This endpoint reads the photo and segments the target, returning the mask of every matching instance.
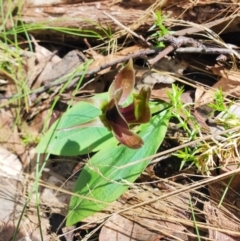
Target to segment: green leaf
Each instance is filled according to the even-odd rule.
[[[105,126],[99,127],[85,127],[84,124],[91,121],[95,118],[99,117],[103,112],[91,104],[83,101],[81,101],[70,109],[64,113],[62,117],[54,123],[45,135],[41,140],[37,147],[37,152],[42,153],[49,153],[57,155],[75,156],[81,154],[86,154],[90,152],[95,148],[96,148],[105,141],[112,137],[112,135]],[[83,126],[75,128],[75,126],[83,124]],[[66,129],[69,128],[69,130]]]
[[[140,162],[136,161],[149,156],[155,154],[165,136],[171,112],[171,110],[167,109],[152,117],[151,121],[149,123],[141,125],[141,130],[140,135],[145,144],[141,148],[137,150],[130,149],[123,145],[115,146],[110,145],[93,156],[81,172],[76,184],[74,192],[85,197],[72,196],[69,207],[69,211],[67,221],[67,225],[71,225],[105,208],[120,196],[129,188],[128,184],[134,182],[146,167],[150,160],[150,159]]]

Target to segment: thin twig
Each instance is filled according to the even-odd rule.
[[[240,50],[234,49],[218,48],[214,48],[208,47],[204,48],[186,47],[183,47],[176,49],[176,52],[179,53],[194,53],[211,54],[222,54],[227,55],[240,54]]]
[[[153,65],[168,54],[174,50],[178,49],[179,47],[183,45],[188,46],[192,46],[196,48],[200,48],[204,49],[206,48],[203,44],[198,41],[193,39],[193,38],[184,37],[184,36],[175,37],[171,35],[166,35],[163,37],[158,39],[159,42],[169,43],[170,45],[157,55],[156,57],[149,60],[148,59],[148,64]]]
[[[160,52],[159,53],[157,56],[149,60],[148,61],[149,64],[152,65],[153,65],[161,59],[171,52],[175,49],[172,45],[170,45],[162,51]]]
[[[102,70],[113,66],[120,63],[125,62],[132,58],[136,58],[141,56],[158,53],[161,50],[157,49],[145,49],[147,50],[142,50],[136,53],[132,54],[130,54],[121,58],[111,61],[102,65],[91,70],[86,71],[82,71],[76,75],[75,76],[74,80],[70,84],[73,85],[80,79],[76,78],[77,77],[81,77],[84,73],[86,77],[87,76],[90,76],[95,74]],[[32,94],[39,94],[47,91],[53,87],[59,85],[66,83],[69,79],[68,75],[60,80],[59,79],[55,79],[49,80],[49,83],[47,83],[43,86],[28,93],[29,95]],[[0,96],[0,99],[14,99],[12,98],[18,99],[23,97],[26,95],[15,95],[11,96]],[[78,65],[76,68],[79,67]]]

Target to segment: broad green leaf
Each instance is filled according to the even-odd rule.
[[[103,125],[99,127],[85,127],[84,124],[91,121],[101,115],[102,111],[95,107],[91,104],[86,102],[81,101],[70,109],[64,113],[62,117],[54,123],[45,135],[41,140],[37,147],[37,152],[42,153],[49,153],[57,155],[75,156],[81,154],[86,154],[90,152],[95,148],[96,148],[105,141],[112,137],[112,134]],[[78,127],[71,129],[72,127],[83,124],[83,127]],[[71,128],[68,131],[67,128]]]
[[[128,184],[134,182],[146,167],[150,160],[151,159],[140,162],[136,161],[149,156],[155,154],[164,138],[167,128],[171,112],[170,108],[163,111],[152,117],[151,122],[140,126],[141,132],[139,134],[144,141],[144,145],[140,149],[134,150],[122,145],[116,146],[109,146],[95,154],[89,161],[81,172],[76,184],[74,192],[89,199],[72,196],[69,207],[69,211],[67,221],[67,225],[71,225],[105,208],[120,196],[129,188]],[[90,202],[89,198],[95,200]]]
[[[106,149],[109,145],[113,147],[113,146],[117,146],[118,144],[118,140],[113,136],[110,138],[106,141],[105,141],[99,145],[94,149],[91,151],[96,152],[97,152],[101,150],[102,149]]]

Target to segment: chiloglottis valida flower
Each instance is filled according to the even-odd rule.
[[[102,114],[97,118],[89,122],[65,129],[66,130],[83,127],[98,127],[103,126],[107,127],[109,131],[111,131],[117,140],[122,144],[130,148],[134,149],[138,149],[144,144],[142,138],[130,129],[129,125],[140,124],[149,122],[151,118],[151,113],[150,108],[148,103],[150,96],[151,91],[149,87],[144,87],[137,93],[133,93],[135,82],[135,72],[133,66],[133,62],[131,59],[126,65],[117,75],[110,86],[108,92],[109,96],[109,100],[107,100],[92,98],[86,101],[98,107],[102,110]],[[132,96],[132,103],[125,105],[124,104],[131,94]]]

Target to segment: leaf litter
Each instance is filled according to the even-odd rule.
[[[178,168],[166,178],[158,177],[155,173],[162,173],[157,168],[166,168],[167,173],[174,164],[171,158],[167,159],[166,166],[152,164],[152,173],[143,173],[138,182],[129,185],[130,189],[125,192],[118,200],[104,210],[93,215],[83,220],[79,227],[75,226],[75,235],[84,236],[82,240],[86,240],[99,233],[99,240],[116,240],[120,237],[124,240],[158,240],[165,239],[182,240],[195,239],[199,236],[216,240],[239,240],[239,203],[238,142],[239,138],[236,134],[230,144],[214,140],[220,151],[216,152],[210,171],[213,178],[198,174],[193,166],[186,166],[179,172],[181,159],[178,160]],[[74,86],[81,75],[74,76],[74,69],[89,60],[81,52],[71,49],[60,57],[58,48],[52,51],[38,43],[33,34],[31,38],[34,45],[34,55],[23,49],[20,55],[23,65],[22,70],[13,54],[1,61],[12,65],[13,71],[6,72],[7,68],[1,70],[1,104],[2,108],[0,113],[1,127],[1,176],[6,176],[12,180],[12,175],[18,175],[18,181],[29,190],[32,185],[35,174],[35,147],[47,122],[47,129],[66,110],[68,102],[64,96],[71,100],[76,93],[81,99],[89,94],[93,95],[105,91],[118,71],[122,62],[124,57],[137,54],[150,48],[129,42],[134,46],[128,47],[123,44],[120,51],[109,54],[101,54],[96,47],[94,54],[89,45],[94,61],[88,66],[88,71],[99,69],[96,73],[85,77],[84,82],[85,87],[80,86],[81,91],[76,92]],[[186,41],[182,47],[183,52],[178,51],[179,46],[173,40],[173,52],[165,56],[151,68],[141,63],[152,58],[146,55],[136,57],[137,81],[136,89],[143,85],[151,86],[151,98],[163,100],[170,103],[169,93],[173,93],[172,84],[177,84],[186,88],[191,88],[189,92],[185,91],[181,96],[185,105],[195,104],[195,116],[199,125],[208,125],[208,114],[204,114],[205,107],[215,99],[216,88],[221,88],[227,101],[237,102],[239,96],[238,83],[238,55],[223,62],[219,62],[216,55],[206,55],[202,51],[198,56],[199,46],[195,46],[195,52],[191,53],[187,52]],[[235,39],[223,36],[236,29],[237,18],[231,16],[225,17],[225,6],[228,6],[228,11],[234,13],[238,6],[230,1],[216,3],[212,1],[199,1],[195,4],[191,1],[182,1],[180,5],[167,0],[168,7],[162,9],[163,14],[170,14],[168,20],[172,29],[182,29],[176,31],[176,36],[196,33],[195,40],[201,40],[210,53],[208,44],[197,35],[200,31],[219,47],[219,39],[215,39],[208,27],[217,33],[221,33],[222,38],[234,43]],[[52,213],[63,215],[62,222],[53,232],[59,233],[55,240],[61,239],[65,234],[60,234],[58,230],[66,230],[63,224],[67,213],[67,205],[70,199],[76,179],[76,173],[71,173],[70,180],[66,180],[61,173],[52,171],[55,166],[64,164],[51,159],[53,163],[48,163],[41,178],[39,193],[41,202],[45,206],[41,207],[41,218],[44,240],[52,240],[47,231],[50,227],[45,208],[50,208]],[[28,236],[33,240],[41,240],[38,230],[32,233],[26,228],[40,221],[34,217],[37,211],[32,208],[31,212],[24,215],[28,219],[22,221],[24,231],[20,230],[18,239]],[[2,233],[7,235],[12,234],[17,224],[1,219]],[[168,149],[184,143],[184,136],[177,140],[168,136],[160,149],[168,145]],[[22,78],[26,80],[26,90],[23,94],[24,98],[18,99],[20,84],[15,81]],[[204,80],[209,76],[217,81],[209,87],[203,85],[204,79],[198,76],[198,72],[205,73]],[[59,96],[60,86],[66,82],[69,73],[74,81],[69,83]],[[194,129],[194,123],[189,120],[187,114],[181,113],[182,119]],[[11,204],[6,202],[14,216],[20,210],[11,206],[18,201],[13,200]],[[18,188],[12,190],[23,198],[20,206],[24,204],[25,194]],[[200,92],[199,97],[191,98],[192,87]],[[179,26],[171,17],[182,15]],[[53,87],[52,83],[62,78],[67,78],[64,82],[59,81],[58,87]],[[11,189],[6,183],[1,193],[5,193]],[[56,97],[60,99],[52,111],[52,104]],[[34,92],[43,86],[47,87],[47,91]],[[8,162],[8,169],[3,168],[4,162]],[[107,66],[110,61],[115,61],[115,65]],[[36,205],[33,197],[29,205]],[[63,162],[69,162],[69,158],[63,157]],[[77,159],[70,165],[73,170]],[[227,124],[231,127],[238,123],[236,118],[235,124]],[[217,13],[222,18],[214,19]],[[219,121],[215,121],[215,126],[220,126]],[[198,63],[204,63],[199,70]],[[8,157],[3,155],[8,149]],[[221,157],[219,153],[229,153]],[[85,155],[87,160],[92,154]],[[138,30],[137,24],[132,29]],[[6,98],[15,96],[10,101]],[[208,178],[209,182],[201,183]],[[201,158],[198,152],[199,160],[206,160]],[[213,144],[207,146],[210,150]],[[11,188],[17,185],[11,183]],[[153,4],[149,9],[157,6]],[[225,43],[221,40],[222,47]],[[32,226],[32,231],[37,228]],[[88,232],[84,233],[87,228]]]

